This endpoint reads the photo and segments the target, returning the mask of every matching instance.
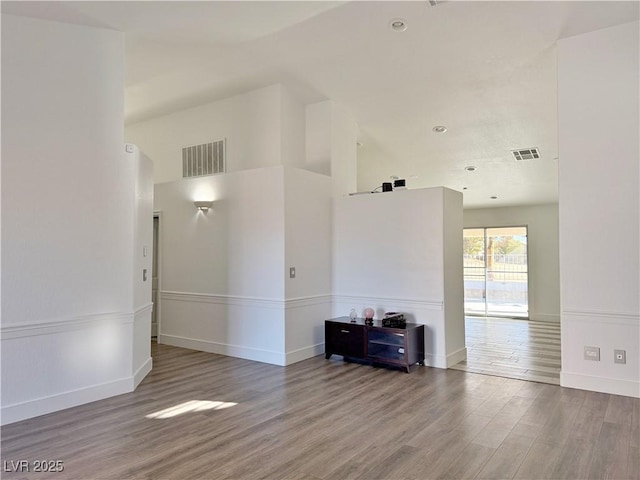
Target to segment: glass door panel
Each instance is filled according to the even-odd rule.
[[[487,288],[486,293],[487,314],[491,314],[515,316],[528,316],[528,292],[527,231],[526,227],[508,227],[504,228],[486,228],[486,254],[487,258],[486,273]]]
[[[465,312],[472,314],[486,314],[486,304],[485,299],[486,283],[485,272],[486,268],[485,261],[485,233],[484,229],[464,229],[463,244],[464,259],[463,263],[464,267],[464,290]]]
[[[464,229],[464,271],[465,293],[465,313],[472,314],[523,317],[528,317],[528,278],[527,227],[504,227],[498,228]]]

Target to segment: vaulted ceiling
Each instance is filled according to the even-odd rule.
[[[359,124],[358,183],[360,190],[372,189],[394,176],[406,179],[409,188],[444,185],[464,192],[465,208],[548,203],[557,201],[558,136],[557,129],[556,46],[558,39],[638,20],[640,3],[607,1],[501,1],[491,2],[450,0],[439,2],[420,1],[332,2],[325,1],[117,2],[2,2],[2,12],[120,30],[126,33],[126,121],[131,123],[278,82],[287,85],[304,104],[330,99],[348,109]],[[538,147],[540,158],[516,162],[512,150]],[[394,19],[403,19],[407,30],[397,31],[389,26]],[[447,126],[445,133],[434,133],[433,126]],[[469,165],[477,168],[472,172],[465,170]]]

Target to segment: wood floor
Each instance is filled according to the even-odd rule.
[[[135,392],[2,427],[3,479],[249,479],[335,480],[353,479],[638,479],[640,468],[640,399],[563,388],[558,386],[422,366],[410,374],[343,361],[337,355],[326,361],[322,355],[285,368],[162,345],[153,347],[154,369]],[[60,473],[11,472],[11,461],[61,460],[65,470]]]
[[[465,371],[553,384],[559,385],[561,362],[560,324],[555,323],[492,317],[465,317],[466,335],[467,359],[451,368]]]

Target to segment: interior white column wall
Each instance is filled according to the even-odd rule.
[[[464,341],[464,319],[461,311],[453,306],[450,312],[446,310],[447,300],[462,296],[462,201],[460,193],[451,191],[445,202],[445,187],[430,188],[334,198],[333,263],[333,283],[334,299],[332,317],[347,316],[353,307],[362,318],[364,308],[371,307],[376,311],[376,318],[381,318],[385,311],[402,311],[409,321],[426,325],[425,339],[426,363],[433,366],[445,368],[465,358]],[[454,235],[460,247],[451,246],[451,252],[460,251],[452,265],[445,263],[449,258],[445,256],[445,241],[450,241]],[[451,293],[451,298],[445,297],[445,282],[453,288],[457,284],[457,294]],[[447,330],[457,338],[447,345]]]
[[[285,205],[285,304],[286,308],[285,333],[287,364],[306,358],[324,353],[324,320],[331,317],[332,208],[331,190],[332,186],[331,177],[299,169],[284,168]],[[290,277],[289,270],[292,266],[296,269],[295,278]]]
[[[466,349],[464,307],[463,258],[463,197],[461,193],[447,188],[442,188],[444,214],[442,227],[443,231],[443,249],[444,273],[443,277],[444,287],[445,333],[445,348],[448,366],[458,363],[466,358]]]
[[[561,385],[570,387],[640,397],[640,257],[639,158],[640,154],[639,95],[639,22],[634,22],[560,40],[558,44],[559,130],[560,159],[559,164],[559,200],[562,350]],[[600,361],[585,360],[583,346],[600,347]],[[626,365],[614,364],[614,349],[626,350]]]
[[[475,209],[464,209],[464,228],[471,228],[514,226],[528,226],[529,318],[533,320],[560,322],[560,293],[558,208],[557,204]]]
[[[124,37],[118,32],[2,14],[2,242],[2,423],[8,423],[132,390],[132,369],[133,277],[133,166],[125,159],[123,138],[124,72]]]
[[[134,317],[133,334],[132,368],[135,387],[151,371],[152,365],[150,338],[152,310],[152,269],[153,247],[153,162],[135,146],[128,144],[126,153],[127,161],[131,163],[134,169],[134,193],[133,197],[134,227],[133,258],[134,263],[133,278],[134,297],[133,302]]]

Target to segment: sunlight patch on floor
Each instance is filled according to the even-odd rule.
[[[238,403],[232,402],[209,401],[197,400],[192,400],[187,402],[155,412],[145,416],[145,418],[154,419],[165,419],[175,417],[183,414],[211,410],[221,410],[235,406]]]

